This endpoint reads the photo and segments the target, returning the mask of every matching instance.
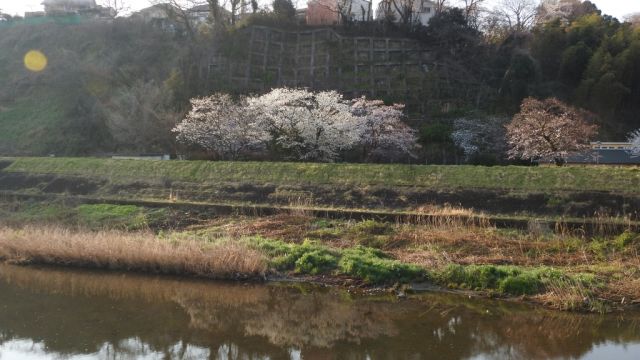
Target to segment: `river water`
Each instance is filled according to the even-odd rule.
[[[469,298],[447,294],[425,294],[400,300],[390,296],[358,297],[341,290],[289,284],[238,284],[127,274],[0,265],[0,360],[47,359],[640,359],[640,314],[630,314],[610,316],[582,315],[548,311],[523,305]]]

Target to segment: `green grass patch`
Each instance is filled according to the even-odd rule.
[[[0,150],[41,154],[47,153],[51,140],[57,136],[64,139],[64,135],[60,133],[60,126],[65,123],[65,117],[68,109],[63,95],[46,92],[34,92],[31,97],[21,99],[5,107],[0,107]]]
[[[345,275],[361,279],[370,284],[405,282],[421,278],[425,275],[425,271],[417,266],[406,264],[389,258],[380,250],[358,246],[351,249],[331,249],[318,243],[307,240],[300,244],[288,243],[281,241],[262,238],[253,238],[246,240],[249,246],[259,250],[269,257],[271,266],[280,271],[292,271],[298,274],[314,275],[323,274]]]
[[[614,245],[620,250],[623,250],[631,246],[635,245],[640,244],[640,234],[635,233],[630,231],[625,231],[625,232],[616,237],[613,241]]]
[[[390,235],[394,231],[392,224],[384,222],[380,222],[373,220],[366,220],[356,224],[349,229],[349,234],[357,244],[368,247],[377,248],[382,248],[388,242]]]
[[[124,228],[128,230],[141,229],[148,225],[148,221],[144,209],[136,206],[128,205],[94,204],[81,205],[76,208],[79,222],[83,225],[93,229],[104,228]]]
[[[58,204],[32,203],[23,203],[21,204],[3,204],[0,214],[5,221],[17,223],[66,223],[73,220],[76,215],[75,209]]]
[[[474,265],[465,266],[459,265],[450,265],[443,270],[432,275],[436,281],[449,287],[481,291],[496,291],[501,294],[514,295],[532,295],[544,292],[548,284],[552,281],[567,281],[587,286],[594,286],[596,281],[594,277],[588,274],[581,274],[569,276],[556,269],[546,267],[532,268],[527,268],[512,266]]]
[[[117,182],[125,182],[142,179],[162,181],[167,180],[216,184],[221,183],[268,183],[282,185],[346,185],[369,186],[411,186],[441,189],[464,188],[489,189],[507,189],[527,191],[556,191],[563,190],[586,191],[614,191],[626,193],[640,193],[640,168],[628,167],[523,167],[514,166],[498,167],[383,164],[328,164],[273,162],[218,162],[196,161],[145,161],[84,158],[19,158],[4,171],[32,173],[47,173],[102,178]]]
[[[78,226],[94,230],[112,229],[129,230],[140,230],[156,224],[164,223],[168,217],[168,209],[152,209],[129,205],[93,204],[85,204],[77,206],[70,206],[63,203],[54,202],[50,203],[30,202],[23,203],[4,203],[0,209],[0,215],[5,222],[17,224],[61,224],[69,226]]]
[[[275,269],[282,271],[288,271],[292,270],[300,274],[306,274],[315,275],[335,269],[338,260],[338,256],[337,252],[329,250],[328,248],[311,241],[306,241],[301,244],[287,243],[277,240],[273,240],[261,238],[253,238],[250,242],[251,246],[263,252],[271,259],[270,262]]]
[[[359,246],[355,248],[344,250],[339,263],[339,269],[340,273],[360,278],[370,283],[408,282],[425,276],[425,271],[421,268],[417,266],[403,263],[399,261],[388,258],[382,251],[376,249]]]

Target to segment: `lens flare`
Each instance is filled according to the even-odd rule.
[[[32,50],[27,52],[24,58],[24,64],[26,68],[30,71],[35,72],[41,72],[47,67],[48,61],[47,57],[40,51],[36,50]]]

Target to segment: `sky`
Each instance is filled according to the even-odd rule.
[[[625,15],[633,13],[640,12],[640,0],[591,0],[606,14],[612,15],[622,20]],[[17,14],[21,15],[26,11],[37,11],[42,10],[41,0],[0,0],[0,10],[13,15]],[[132,10],[137,10],[149,6],[150,0],[123,0],[128,3]],[[305,7],[306,0],[298,0],[298,7]],[[488,6],[491,7],[491,3],[499,2],[499,0],[488,0],[489,4]],[[269,3],[269,0],[258,0],[262,3]],[[102,1],[96,0],[99,4]],[[377,0],[373,1],[377,4]]]

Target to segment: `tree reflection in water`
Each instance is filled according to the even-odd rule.
[[[636,316],[591,316],[554,312],[506,303],[464,299],[454,295],[432,294],[399,301],[389,298],[353,297],[340,290],[288,285],[237,284],[110,273],[27,268],[0,265],[0,357],[22,348],[31,349],[32,357],[66,357],[85,353],[94,358],[135,358],[141,356],[175,359],[209,358],[216,359],[284,359],[301,357],[305,359],[404,359],[422,358],[463,359],[476,356],[524,359],[579,358],[599,345],[640,343],[640,333]]]

